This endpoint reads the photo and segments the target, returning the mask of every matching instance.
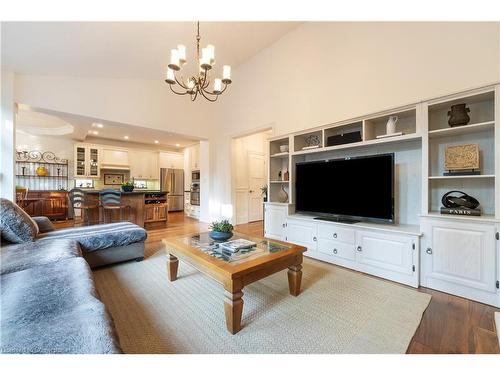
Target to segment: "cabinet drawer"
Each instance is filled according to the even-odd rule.
[[[344,242],[345,243],[354,245],[355,241],[355,230],[334,225],[326,224],[318,224],[318,237],[324,239]]]
[[[336,257],[348,260],[355,261],[356,257],[356,252],[354,244],[348,244],[337,241],[330,240],[321,238],[319,237],[317,247],[320,252]]]

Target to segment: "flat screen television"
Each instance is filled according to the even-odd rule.
[[[394,222],[394,154],[387,154],[298,163],[296,165],[296,212],[314,214],[322,218],[332,220]]]

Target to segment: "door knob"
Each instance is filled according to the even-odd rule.
[[[337,249],[334,249],[333,252],[335,254],[337,254]]]
[[[253,193],[253,190],[249,190],[249,193]]]
[[[315,237],[313,237],[313,241],[317,241],[317,238]]]
[[[333,236],[333,238],[337,238],[337,233],[334,233]]]
[[[429,246],[426,250],[427,255],[428,254],[432,254],[433,252],[431,248]]]
[[[357,249],[358,252],[361,252],[362,251],[362,247],[360,246],[358,246]]]

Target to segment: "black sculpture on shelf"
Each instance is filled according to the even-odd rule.
[[[482,211],[478,208],[480,204],[478,200],[471,196],[461,191],[458,191],[450,191],[443,195],[441,201],[444,207],[441,208],[441,214],[465,215],[476,216],[480,216]],[[454,193],[458,193],[460,195],[451,195]]]
[[[462,103],[460,104],[452,105],[451,110],[447,113],[449,117],[448,124],[452,127],[457,126],[466,125],[469,123],[470,119],[468,112],[470,112],[470,109],[466,107],[466,103]]]

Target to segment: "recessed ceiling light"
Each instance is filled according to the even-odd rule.
[[[157,144],[160,142],[158,140],[154,140],[154,143]]]
[[[129,136],[125,135],[123,138],[127,140],[129,139]]]
[[[103,124],[101,123],[94,123],[93,122],[92,127],[103,128]]]
[[[179,145],[177,142],[176,147],[180,147],[180,143]]]
[[[93,136],[94,135],[98,135],[98,131],[92,131]]]

